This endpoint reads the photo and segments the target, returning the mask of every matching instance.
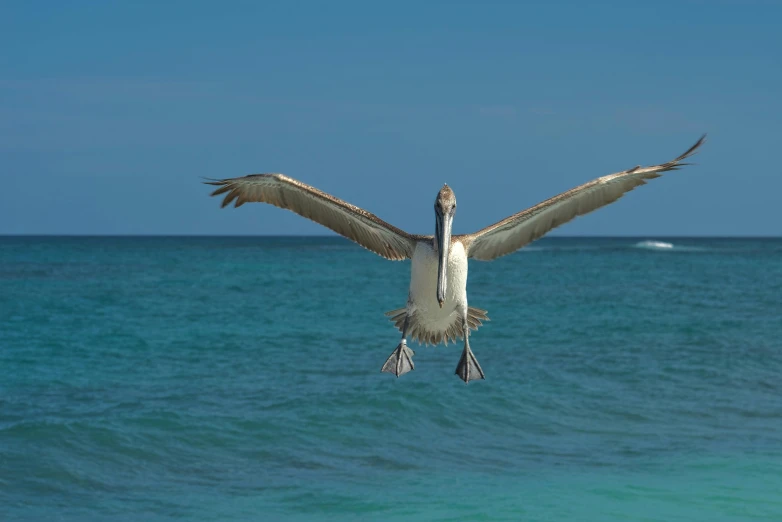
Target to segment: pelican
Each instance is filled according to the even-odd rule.
[[[486,310],[468,306],[467,292],[468,258],[487,261],[509,254],[538,239],[556,227],[613,202],[628,192],[665,172],[672,171],[689,164],[681,162],[695,153],[705,140],[704,134],[690,149],[672,161],[648,167],[640,166],[598,178],[540,203],[472,234],[452,235],[452,226],[457,206],[454,191],[446,184],[440,189],[434,202],[435,226],[434,235],[412,235],[391,225],[371,213],[288,176],[277,173],[254,174],[241,177],[204,182],[218,187],[211,196],[226,194],[220,206],[225,207],[234,201],[237,208],[248,202],[263,202],[291,211],[320,224],[389,260],[411,260],[411,276],[406,307],[385,313],[401,332],[401,340],[380,370],[398,377],[414,369],[413,352],[407,345],[408,336],[419,343],[436,345],[464,339],[463,350],[455,372],[465,383],[486,377],[470,346],[470,330],[477,330],[488,317]]]

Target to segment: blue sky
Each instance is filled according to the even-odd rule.
[[[782,3],[769,1],[583,2],[163,2],[3,1],[0,11],[0,234],[319,234],[331,232],[286,211],[258,204],[222,211],[200,177],[231,177],[260,172],[283,172],[372,211],[393,224],[414,233],[433,233],[432,201],[443,182],[450,184],[459,199],[455,233],[471,232],[593,178],[630,167],[670,160],[708,131],[710,140],[696,159],[698,165],[657,179],[616,203],[555,230],[558,235],[782,235],[782,175],[776,153],[782,142]]]

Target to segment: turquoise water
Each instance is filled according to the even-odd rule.
[[[471,305],[487,309],[492,320],[472,335],[472,345],[488,379],[466,385],[454,375],[461,346],[414,346],[416,370],[398,379],[378,371],[400,337],[382,313],[405,305],[410,264],[385,261],[339,238],[8,238],[0,238],[0,521],[174,520],[450,520],[711,521],[782,520],[782,240],[676,239],[543,239],[522,252],[490,263],[471,262],[468,290]]]

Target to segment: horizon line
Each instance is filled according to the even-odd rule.
[[[309,238],[320,239],[331,238],[354,242],[349,239],[337,234],[209,234],[165,233],[132,234],[124,233],[114,234],[92,233],[71,233],[61,234],[39,233],[0,233],[0,238],[84,238],[222,238]],[[654,238],[671,239],[675,238],[682,239],[782,239],[782,235],[677,235],[655,234],[631,235],[565,235],[553,234],[539,238],[535,242],[545,239],[647,239]]]

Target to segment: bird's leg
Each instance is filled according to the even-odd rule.
[[[414,369],[414,364],[412,360],[414,353],[411,349],[407,347],[406,339],[408,328],[410,312],[408,308],[404,323],[402,337],[399,344],[389,357],[383,366],[381,372],[393,373],[398,377]]]
[[[472,351],[469,344],[469,337],[470,329],[468,324],[466,312],[466,306],[463,315],[463,324],[464,348],[455,372],[465,383],[469,383],[470,380],[485,379],[484,373]]]

